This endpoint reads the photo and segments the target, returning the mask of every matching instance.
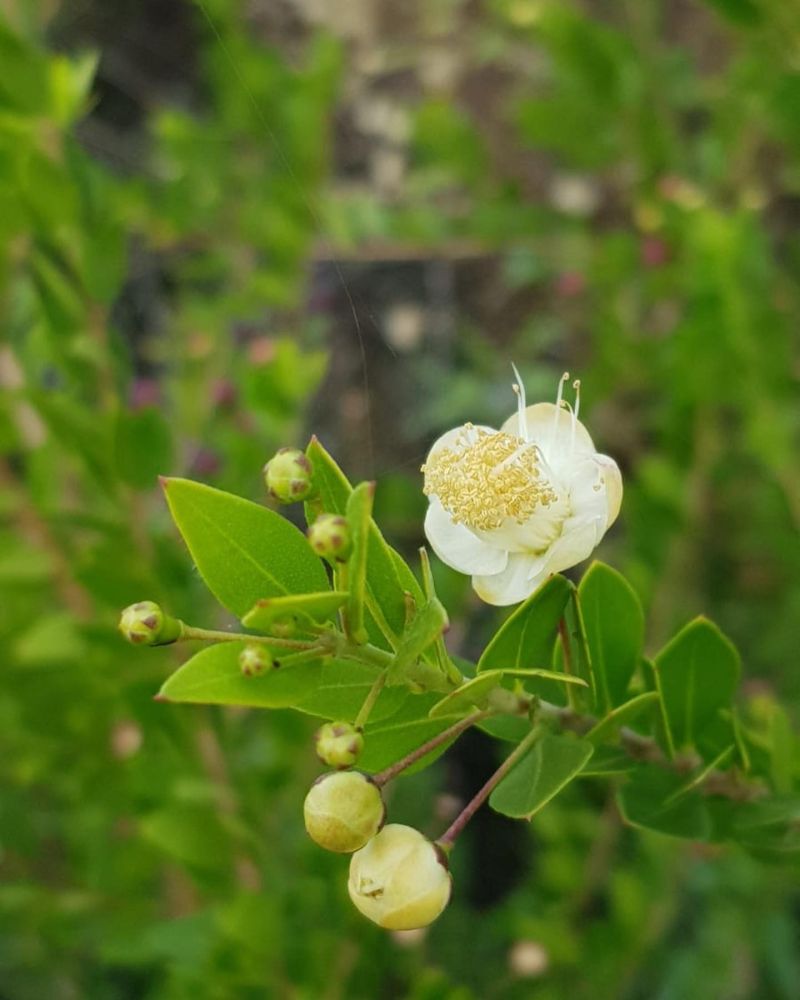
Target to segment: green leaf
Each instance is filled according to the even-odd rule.
[[[658,766],[639,766],[620,789],[618,795],[618,803],[623,818],[631,825],[653,830],[673,836],[707,841],[712,835],[711,819],[702,796],[696,792],[675,798],[675,794],[681,790],[685,779]]]
[[[659,700],[658,692],[645,692],[611,711],[602,719],[586,734],[585,738],[596,747],[609,739],[613,739],[620,726],[625,725],[642,714],[655,708]]]
[[[556,575],[545,582],[522,604],[513,612],[496,633],[484,651],[477,665],[477,672],[499,669],[550,668],[555,635],[573,586],[564,576]]]
[[[592,666],[598,690],[598,701],[602,711],[606,712],[625,701],[628,687],[642,653],[644,637],[644,616],[638,597],[625,579],[617,572],[603,563],[595,562],[584,575],[578,587],[578,596],[584,620]]]
[[[385,648],[396,649],[399,637],[406,628],[406,593],[410,593],[419,607],[424,601],[420,586],[411,570],[401,557],[386,542],[373,521],[369,533],[365,599],[368,612],[372,619],[372,626],[369,630],[371,640]],[[346,515],[348,500],[352,491],[352,487],[333,459],[314,436],[305,452],[314,467],[314,481],[318,491],[318,502],[325,512]],[[314,504],[307,504],[306,509],[310,522],[314,519]]]
[[[800,859],[800,800],[796,797],[780,797],[760,802],[740,803],[725,803],[730,806],[726,833],[728,838],[736,842],[757,858],[766,862],[784,864]]]
[[[379,771],[394,763],[452,725],[453,719],[429,719],[428,712],[437,699],[437,695],[414,695],[408,697],[397,713],[381,721],[371,719],[365,730],[365,746],[358,763],[359,768],[372,773]],[[451,743],[444,743],[402,774],[409,775],[429,765],[445,751]]]
[[[575,684],[585,686],[585,682],[579,678],[543,669],[513,669],[511,670],[496,670],[483,672],[476,677],[468,680],[457,689],[448,693],[445,697],[435,704],[430,712],[430,718],[436,718],[464,714],[474,707],[485,707],[488,696],[491,691],[501,686],[505,677],[514,677],[525,678],[532,677],[548,679],[561,683]]]
[[[605,778],[614,777],[631,773],[640,765],[619,746],[604,745],[596,748],[594,753],[582,771],[580,777],[592,778],[597,777]]]
[[[572,689],[568,689],[571,704],[578,710],[595,710],[597,702],[596,682],[582,611],[574,586],[570,592],[568,601],[563,614],[565,627],[555,651],[554,664],[560,669],[565,669],[568,661],[571,674],[584,679],[589,688],[588,697],[584,699],[581,692],[575,693]],[[566,637],[567,649],[563,648]]]
[[[418,610],[399,642],[394,661],[391,666],[387,681],[390,684],[404,684],[410,681],[416,683],[426,690],[443,691],[450,690],[450,682],[438,665],[420,661],[422,655],[442,634],[449,624],[447,613],[443,606],[436,598],[432,598]]]
[[[259,599],[291,593],[316,592],[328,589],[328,580],[321,561],[314,555],[302,533],[286,519],[264,507],[228,493],[189,480],[172,478],[163,483],[170,510],[202,577],[212,592],[223,605],[239,617],[249,612]]]
[[[515,744],[519,743],[530,731],[531,725],[529,718],[521,716],[500,715],[490,717],[476,724],[478,728],[497,739]]]
[[[740,673],[740,661],[736,649],[714,624],[703,618],[698,618],[683,628],[655,658],[655,675],[663,706],[668,746],[671,752],[696,745],[705,728],[715,720],[721,709],[729,709]],[[721,748],[717,747],[707,749],[715,754]]]
[[[221,704],[268,708],[295,706],[310,697],[310,693],[320,685],[323,672],[322,661],[316,661],[274,669],[263,675],[251,677],[242,676],[238,657],[247,642],[220,642],[205,648],[190,659],[166,680],[157,697],[168,701],[198,704]]]
[[[586,741],[563,735],[547,735],[543,736],[492,792],[489,803],[495,811],[514,818],[531,818],[579,774],[593,753],[593,746]]]
[[[712,760],[694,773],[667,798],[665,804],[669,805],[674,801],[698,789],[713,771],[720,769],[731,760],[736,750],[735,743],[726,748]]]
[[[376,669],[351,661],[332,661],[324,663],[316,685],[292,707],[302,712],[331,720],[353,721],[376,680]],[[373,723],[395,714],[410,696],[406,687],[384,688],[370,713],[370,719]]]
[[[349,496],[346,506],[346,515],[352,537],[352,553],[348,562],[348,582],[347,621],[350,634],[357,643],[364,643],[368,641],[368,634],[365,627],[365,608],[367,577],[367,564],[370,528],[372,521],[372,510],[375,487],[374,482],[366,482],[358,485]]]
[[[241,619],[246,627],[261,631],[268,632],[276,621],[283,622],[294,617],[301,623],[323,623],[329,620],[347,600],[347,593],[340,591],[327,591],[319,593],[296,594],[260,599]]]

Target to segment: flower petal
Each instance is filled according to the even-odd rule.
[[[540,560],[536,557],[522,553],[511,553],[508,557],[508,564],[502,572],[489,575],[483,574],[472,576],[472,584],[475,591],[480,598],[487,603],[498,606],[510,605],[522,601],[532,593],[536,586],[529,579],[531,568]]]
[[[604,534],[604,518],[594,517],[574,518],[566,522],[561,536],[536,563],[531,566],[529,579],[537,581],[537,586],[545,577],[572,567],[588,558],[596,547]]]
[[[581,460],[571,466],[566,486],[568,493],[571,516],[564,523],[564,531],[568,527],[570,520],[585,520],[596,517],[602,521],[601,536],[607,528],[610,503],[607,491],[605,466],[600,463],[597,455]]]
[[[606,490],[607,504],[607,522],[606,529],[614,523],[620,511],[623,493],[623,488],[621,475],[618,465],[611,457],[598,453],[595,458],[602,470],[602,474]]]
[[[538,445],[545,459],[555,473],[560,474],[566,464],[577,458],[587,457],[595,453],[595,448],[588,431],[579,420],[574,420],[574,439],[573,435],[573,417],[566,408],[556,408],[555,403],[543,402],[526,407],[525,414],[528,440]],[[509,434],[517,435],[519,431],[518,415],[515,413],[504,422],[500,430]]]
[[[442,561],[459,572],[466,574],[496,574],[505,569],[508,558],[507,550],[490,545],[479,538],[463,525],[454,523],[435,495],[431,500],[425,520],[425,534],[433,550]]]

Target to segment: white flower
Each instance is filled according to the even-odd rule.
[[[618,515],[622,497],[622,479],[615,460],[597,453],[588,431],[578,419],[579,381],[573,382],[577,399],[574,410],[562,400],[563,385],[570,376],[566,372],[560,381],[556,404],[545,402],[526,407],[521,381],[513,387],[518,397],[518,410],[498,430],[468,423],[445,433],[433,445],[424,466],[424,492],[430,499],[424,530],[432,548],[443,562],[462,573],[471,575],[474,589],[484,601],[498,606],[524,601],[547,577],[587,559]]]

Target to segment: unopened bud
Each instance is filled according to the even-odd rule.
[[[126,640],[134,644],[151,645],[162,645],[172,643],[181,636],[181,624],[178,620],[165,615],[160,606],[152,601],[142,601],[129,606],[122,611],[118,626],[120,632]]]
[[[239,654],[239,664],[242,674],[247,677],[263,674],[273,668],[274,660],[269,650],[262,643],[248,643]]]
[[[322,514],[308,527],[307,536],[312,549],[320,556],[330,561],[346,561],[349,556],[351,548],[351,536],[349,526],[345,517],[333,514]]]
[[[313,493],[313,467],[306,455],[298,449],[282,448],[276,454],[264,467],[265,482],[271,496],[283,503],[291,503],[307,499]]]
[[[414,828],[398,824],[389,824],[352,857],[350,867],[348,889],[352,902],[362,914],[380,926],[390,930],[408,930],[427,926],[441,914],[449,902],[452,882],[443,851]]]
[[[328,722],[317,731],[315,739],[315,747],[317,755],[322,762],[328,766],[341,769],[351,767],[356,763],[364,745],[363,734],[348,722]]]
[[[304,816],[306,829],[310,837],[319,845],[328,850],[340,853],[350,853],[361,848],[379,831],[385,820],[385,809],[380,790],[367,775],[357,771],[341,771],[323,774],[309,790],[304,803]]]

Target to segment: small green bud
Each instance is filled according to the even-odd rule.
[[[151,645],[161,645],[173,643],[181,636],[181,624],[178,620],[165,615],[160,606],[152,601],[142,601],[129,606],[122,611],[118,626],[120,632],[126,640],[134,644]]]
[[[282,503],[291,503],[307,499],[313,493],[313,467],[306,455],[298,449],[281,448],[271,460],[264,467],[265,481],[270,495]]]
[[[319,845],[328,850],[341,853],[350,853],[364,846],[381,828],[385,820],[385,809],[380,790],[366,774],[353,770],[325,773],[311,786],[304,803],[304,817],[306,829],[310,837]]]
[[[269,650],[262,643],[248,643],[242,650],[239,656],[239,664],[242,674],[247,677],[265,673],[275,666],[273,658]]]
[[[443,851],[414,828],[398,824],[389,824],[352,857],[349,874],[348,889],[352,902],[362,914],[381,927],[391,930],[408,930],[427,926],[439,916],[448,904],[451,895],[452,881]]]
[[[330,561],[345,562],[349,556],[351,548],[351,536],[349,526],[345,516],[324,513],[320,515],[309,527],[307,531],[307,536],[312,549],[320,556]]]
[[[356,763],[364,745],[364,739],[362,733],[349,723],[340,721],[326,723],[316,732],[315,745],[317,755],[324,764],[340,769],[352,767]]]

